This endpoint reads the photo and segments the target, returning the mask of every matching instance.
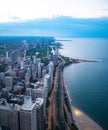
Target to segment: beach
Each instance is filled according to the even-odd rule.
[[[85,114],[81,111],[75,107],[73,105],[72,108],[73,117],[75,121],[75,123],[79,129],[80,130],[103,130],[98,124]]]
[[[98,124],[85,114],[77,108],[76,107],[72,105],[72,101],[69,91],[68,87],[64,78],[64,84],[65,90],[67,94],[69,103],[71,108],[72,117],[74,121],[74,122],[78,128],[80,130],[105,130],[98,125]]]
[[[70,105],[72,117],[74,121],[74,122],[78,128],[80,130],[103,130],[105,129],[101,128],[101,126],[100,126],[93,120],[88,116],[81,111],[79,109],[72,105],[72,101],[68,87],[65,79],[63,75],[64,83],[64,87],[67,94],[68,100]]]

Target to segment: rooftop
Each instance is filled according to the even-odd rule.
[[[36,103],[37,102],[33,103],[31,97],[29,96],[25,96],[24,99],[24,103],[21,108],[23,110],[31,110],[35,107]]]
[[[7,110],[11,110],[11,108],[7,102],[6,99],[0,99],[0,109]]]
[[[47,74],[46,73],[45,78],[50,78],[50,76],[51,75]]]
[[[36,101],[36,107],[38,107],[42,105],[44,101],[44,99],[42,98],[37,98]]]

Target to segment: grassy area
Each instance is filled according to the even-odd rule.
[[[78,130],[77,126],[73,123],[71,123],[71,130]]]
[[[7,67],[7,64],[0,64],[0,72],[4,72],[6,67]]]
[[[41,58],[42,62],[42,64],[43,62],[45,66],[48,65],[50,57],[50,55],[49,55],[51,52],[51,50],[50,50],[48,45],[44,44],[46,45],[39,46],[41,45],[37,45],[36,48],[34,48],[27,50],[26,54],[28,55],[26,56],[30,56],[32,59],[32,56],[36,55],[37,58]],[[49,49],[49,54],[47,54],[47,52]]]
[[[65,130],[66,127],[63,121],[63,118],[61,116],[61,111],[59,107],[57,110],[57,114],[60,125],[61,126],[63,130]]]
[[[65,107],[64,109],[63,107],[64,115],[66,122],[68,122],[67,117],[67,115],[65,111]]]
[[[65,98],[65,103],[69,112],[71,112],[69,104],[68,98]]]

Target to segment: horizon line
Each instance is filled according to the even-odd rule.
[[[58,18],[62,17],[60,18],[64,17],[64,18],[68,17],[66,18],[79,19],[108,19],[108,16],[96,17],[77,17],[62,15],[58,16],[57,14],[57,16],[47,17],[43,17],[32,19],[27,19],[23,20],[25,19],[16,18],[12,17],[14,18],[9,20],[11,21],[2,21],[4,22],[0,21],[0,24],[15,23],[21,23],[34,21],[43,20],[50,20]]]

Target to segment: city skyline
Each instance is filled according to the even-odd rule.
[[[48,95],[51,90],[53,86],[52,81],[53,83],[53,77],[54,69],[53,69],[57,63],[57,61],[56,57],[58,57],[58,53],[56,53],[56,49],[52,55],[51,50],[51,40],[53,43],[53,48],[54,46],[54,39],[50,37],[46,38],[47,37],[37,37],[27,38],[27,36],[25,41],[21,37],[17,39],[10,38],[10,41],[7,37],[8,44],[5,40],[4,44],[1,43],[4,41],[1,37],[0,40],[0,47],[3,50],[2,55],[0,52],[0,130],[32,130],[45,130],[46,128],[44,124],[47,122],[46,118],[48,105],[47,101]],[[15,73],[14,69],[19,69],[18,70],[18,77],[16,76],[16,71]],[[15,62],[16,62],[17,66],[16,64],[13,69],[12,67]],[[49,54],[47,54],[47,49],[49,50],[50,48]],[[6,46],[9,46],[4,49],[2,47],[8,45]],[[15,45],[18,41],[19,41],[19,45]],[[3,59],[5,59],[4,63],[2,63]],[[13,52],[11,47],[14,47]],[[36,55],[37,50],[39,53]],[[13,92],[11,91],[12,89],[13,87]],[[16,92],[14,96],[14,94],[15,90]],[[15,39],[15,44],[14,43],[13,39],[14,41]],[[19,76],[19,80],[16,79],[18,78]],[[12,92],[10,95],[10,91]],[[6,66],[4,65],[7,64]],[[14,73],[15,75],[12,74]],[[23,81],[21,80],[24,79]]]
[[[58,16],[70,16],[76,18],[95,18],[104,17],[108,17],[108,1],[106,0],[90,0],[92,1],[86,0],[81,0],[83,1],[78,0],[74,1],[75,0],[67,0],[69,1],[61,0],[53,0],[55,1],[49,0],[44,1],[40,0],[12,0],[8,1],[4,0],[5,1],[0,0],[0,23],[13,22],[20,22],[25,21],[38,19],[43,18],[52,18]]]

